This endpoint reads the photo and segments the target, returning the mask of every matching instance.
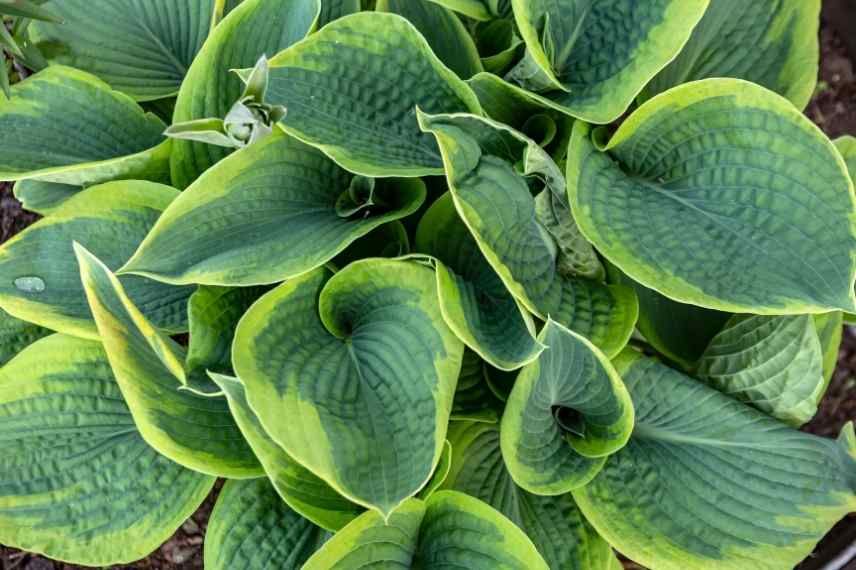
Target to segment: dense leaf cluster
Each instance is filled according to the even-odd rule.
[[[465,568],[473,570],[614,570],[621,568],[613,548],[655,570],[789,570],[842,517],[856,508],[856,436],[850,423],[836,442],[797,431],[813,415],[830,379],[844,319],[856,309],[856,202],[850,173],[856,171],[856,138],[831,142],[801,114],[816,84],[819,0],[50,0],[0,0],[0,13],[19,18],[0,39],[39,70],[0,99],[0,179],[14,180],[17,199],[45,217],[0,248],[0,542],[80,564],[107,565],[143,558],[169,537],[208,495],[217,477],[228,479],[214,508],[205,543],[206,569]]]

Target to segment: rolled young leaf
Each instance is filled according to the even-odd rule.
[[[75,239],[100,256],[108,266],[116,268],[128,259],[166,207],[179,193],[174,189],[157,183],[138,181],[120,181],[95,186],[78,193],[55,209],[50,216],[37,222],[5,243],[0,249],[0,307],[17,317],[60,332],[95,339],[98,334],[80,279],[71,244]],[[190,287],[174,287],[136,276],[123,276],[122,281],[129,296],[152,323],[170,333],[187,331],[187,300],[193,291]]]
[[[439,570],[453,567],[474,570],[545,570],[549,568],[540,556],[530,540],[512,523],[498,512],[479,500],[454,491],[439,491],[426,500],[411,499],[402,504],[387,520],[373,512],[365,513],[338,533],[306,562],[303,570],[325,570],[332,568],[343,570],[356,570],[370,566],[385,567],[393,566],[404,569]]]
[[[437,59],[424,38],[414,26],[398,15],[363,12],[340,18],[304,40],[273,57],[270,62],[269,103],[287,106],[288,114],[280,124],[288,133],[320,149],[349,171],[366,176],[421,176],[442,173],[442,160],[433,137],[420,131],[416,118],[416,108],[433,113],[465,111],[481,113],[478,101],[467,85]],[[343,80],[349,86],[342,90]]]
[[[208,34],[216,0],[50,0],[43,6],[62,19],[62,23],[34,22],[29,28],[30,40],[49,62],[67,65],[93,73],[116,89],[142,101],[158,99],[176,94],[189,66]]]
[[[645,566],[666,570],[746,570],[777,570],[791,568],[812,552],[813,547],[838,520],[856,508],[856,443],[851,422],[837,442],[796,431],[761,412],[640,354],[628,351],[616,360],[616,366],[631,394],[636,410],[636,426],[627,446],[610,457],[601,473],[588,485],[573,492],[575,500],[594,527],[622,553]]]
[[[0,159],[0,180],[36,179],[74,185],[91,185],[115,179],[148,179],[166,182],[171,141],[165,141],[162,133],[166,126],[156,116],[145,112],[129,97],[111,89],[107,84],[88,73],[64,66],[52,66],[14,85],[11,99],[0,100],[0,129],[14,144],[5,149]]]
[[[282,132],[275,133],[233,155],[207,171],[168,208],[121,272],[142,275],[167,283],[242,286],[275,283],[307,272],[326,263],[355,240],[386,222],[404,217],[418,209],[425,197],[425,187],[419,180],[389,179],[373,181],[375,205],[360,203],[354,212],[343,212],[339,199],[350,198],[351,185],[366,180],[346,172],[319,151]]]
[[[142,439],[114,378],[104,351],[99,342],[54,334],[31,345],[0,370],[0,439],[4,448],[0,458],[0,473],[5,473],[0,492],[0,543],[78,564],[101,566],[132,562],[153,552],[197,509],[212,488],[215,479],[185,469],[156,452]]]
[[[206,530],[204,548],[204,562],[206,570],[230,570],[236,568],[247,570],[261,570],[272,568],[283,570],[300,570],[304,562],[329,538],[329,534],[292,510],[283,502],[267,479],[261,478],[252,480],[230,480],[225,483],[214,507]]]
[[[213,384],[203,375],[186,375],[183,367],[184,353],[177,344],[153,328],[128,297],[120,282],[105,265],[83,247],[75,242],[74,249],[80,269],[80,277],[111,366],[139,431],[148,444],[170,459],[193,470],[212,475],[233,478],[257,477],[263,474],[262,468],[231,416],[225,398],[214,395]],[[210,395],[201,395],[207,390]]]
[[[724,311],[763,314],[817,313],[854,308],[853,282],[856,270],[853,187],[841,158],[827,138],[787,100],[763,88],[738,79],[709,79],[680,86],[656,97],[631,114],[607,143],[592,140],[589,126],[576,122],[567,166],[569,199],[579,228],[603,255],[634,280],[675,300]]]
[[[506,467],[516,483],[529,492],[540,495],[559,495],[586,484],[601,470],[607,457],[622,448],[630,437],[634,419],[633,403],[621,379],[606,357],[586,340],[552,321],[548,321],[537,338],[547,347],[536,360],[522,369],[509,396],[501,423],[501,447]]]
[[[530,139],[500,123],[465,114],[431,116],[419,113],[421,127],[436,136],[446,161],[446,175],[457,211],[471,232],[483,254],[510,292],[530,311],[543,320],[551,318],[589,338],[610,356],[620,351],[630,337],[639,307],[631,289],[621,286],[608,286],[595,280],[577,277],[562,263],[565,245],[557,239],[562,233],[548,225],[557,218],[551,213],[551,219],[539,218],[539,210],[530,183],[550,201],[556,195],[563,201],[564,178],[551,158]],[[574,223],[566,206],[559,204],[565,211],[558,217],[568,224]],[[550,211],[543,207],[541,214]]]
[[[23,349],[37,340],[51,334],[50,330],[44,328],[34,324],[14,317],[4,311],[0,310],[0,367],[10,360]]]
[[[239,323],[233,347],[233,366],[246,387],[247,400],[267,432],[289,454],[347,498],[387,516],[406,499],[416,494],[430,477],[440,457],[464,347],[445,324],[439,311],[433,270],[414,262],[378,259],[355,261],[333,276],[323,267],[285,282],[255,303]]]

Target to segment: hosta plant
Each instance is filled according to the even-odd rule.
[[[843,321],[856,311],[856,206],[850,171],[856,170],[855,139],[829,140],[802,115],[817,77],[819,0],[50,0],[39,6],[56,18],[33,22],[20,34],[47,64],[0,101],[0,179],[15,181],[15,196],[44,218],[0,247],[0,543],[94,567],[142,559],[168,538],[209,494],[217,478],[226,479],[207,527],[205,568],[616,570],[621,554],[655,570],[790,570],[856,502],[856,436],[851,422],[834,441],[797,430],[814,415],[832,374]],[[36,3],[0,0],[2,10]]]

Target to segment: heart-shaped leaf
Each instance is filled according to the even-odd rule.
[[[101,343],[62,335],[51,335],[32,344],[0,370],[0,431],[3,444],[0,466],[4,481],[0,488],[0,543],[90,567],[132,562],[156,550],[199,506],[214,485],[214,478],[189,471],[159,454],[142,439],[114,378]]]
[[[607,143],[592,140],[587,124],[576,122],[568,162],[568,191],[574,215],[583,233],[608,259],[636,281],[676,300],[725,311],[764,314],[790,314],[854,308],[853,282],[855,273],[853,187],[840,157],[826,137],[788,101],[763,88],[738,79],[709,79],[677,87],[651,100],[634,112]]]
[[[578,505],[595,528],[622,553],[645,566],[673,570],[691,568],[701,570],[778,570],[795,567],[838,520],[856,508],[856,444],[852,423],[847,426],[838,442],[796,431],[761,412],[640,354],[628,351],[616,360],[616,366],[631,394],[636,410],[636,426],[627,447],[610,457],[601,473],[588,485],[573,492]]]
[[[294,458],[352,501],[388,516],[404,500],[414,495],[429,479],[441,454],[464,347],[441,318],[433,270],[415,262],[375,259],[354,262],[332,277],[327,269],[319,269],[287,281],[256,302],[238,324],[233,351],[233,366],[246,387],[247,399],[267,432]]]

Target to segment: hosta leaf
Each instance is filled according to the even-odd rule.
[[[287,106],[288,114],[280,124],[287,132],[319,148],[349,171],[368,176],[418,176],[442,173],[442,162],[434,137],[420,131],[416,116],[416,107],[434,113],[465,111],[480,113],[478,101],[467,85],[437,59],[425,39],[414,26],[398,15],[364,12],[343,17],[271,59],[268,103]],[[342,81],[347,81],[348,89],[342,89]]]
[[[829,313],[814,315],[814,324],[816,328],[822,350],[823,362],[824,389],[829,383],[836,368],[839,349],[842,339],[844,316],[841,311],[834,311]]]
[[[51,12],[40,6],[42,2],[38,1],[34,2],[30,0],[2,0],[0,3],[0,14],[16,17],[50,21],[60,22],[63,21]]]
[[[344,16],[358,12],[362,9],[360,0],[321,0],[321,8],[318,20],[318,27],[320,28],[333,21]]]
[[[50,216],[37,222],[5,243],[0,250],[0,307],[17,317],[65,333],[97,339],[97,332],[81,283],[71,244],[75,240],[84,244],[114,268],[126,261],[166,207],[179,194],[175,189],[155,183],[138,181],[121,181],[99,185],[80,192],[54,210]],[[169,286],[136,276],[121,278],[128,294],[155,326],[170,332],[187,331],[186,305],[193,288]]]
[[[813,417],[825,386],[822,349],[812,315],[773,316],[755,315],[734,315],[711,341],[698,363],[695,376],[720,391],[757,408],[785,422],[798,427]]]
[[[467,568],[471,570],[547,570],[548,566],[539,555],[531,542],[517,527],[495,510],[479,500],[454,491],[443,491],[433,494],[428,500],[409,499],[386,520],[374,511],[366,513],[351,523],[325,544],[304,566],[304,570],[325,570],[332,568],[347,570],[374,567],[431,570],[451,568]]]
[[[607,358],[584,338],[549,320],[537,338],[547,347],[537,360],[522,369],[509,396],[501,423],[501,447],[507,469],[516,483],[529,492],[541,495],[558,495],[585,484],[593,478],[602,467],[608,455],[615,453],[626,444],[633,426],[634,410],[628,392]]]
[[[15,85],[10,99],[0,99],[0,129],[8,140],[15,140],[15,145],[7,145],[0,159],[0,180],[18,180],[31,178],[76,185],[89,185],[122,178],[164,180],[167,175],[170,144],[162,135],[165,125],[156,116],[146,113],[128,97],[110,89],[106,83],[85,72],[62,66],[52,66]]]
[[[478,52],[472,38],[460,18],[451,11],[430,0],[378,0],[376,10],[380,12],[388,12],[400,15],[406,19],[424,36],[435,55],[450,69],[464,80],[483,70]]]
[[[215,0],[50,0],[44,7],[63,19],[63,23],[35,22],[29,28],[31,40],[48,61],[74,67],[95,74],[115,88],[139,100],[152,100],[176,94],[188,68],[209,32]]]
[[[372,230],[367,234],[359,238],[353,242],[330,262],[336,267],[341,268],[354,261],[368,257],[387,257],[392,258],[406,255],[410,253],[410,240],[407,230],[401,221],[396,220],[382,225]],[[418,212],[410,215],[417,216]]]
[[[262,55],[270,56],[300,40],[310,31],[318,14],[319,0],[245,0],[214,29],[190,67],[180,89],[174,112],[174,123],[207,118],[223,118],[240,96],[244,87],[239,77],[229,70],[254,66]],[[170,164],[173,184],[180,189],[186,188],[200,175],[232,151],[228,148],[175,139]]]
[[[228,400],[230,409],[237,424],[262,465],[273,486],[285,502],[294,510],[317,525],[328,530],[337,531],[361,513],[363,509],[341,496],[326,483],[304,467],[293,458],[268,435],[247,401],[245,387],[238,379],[212,373],[211,377],[224,392]]]
[[[478,22],[473,29],[473,37],[480,55],[482,65],[485,71],[496,74],[502,74],[517,60],[525,47],[522,40],[518,35],[513,20],[504,18],[483,22]]]
[[[438,261],[436,269],[438,294],[443,315],[447,323],[465,344],[494,366],[503,369],[515,369],[536,358],[542,348],[534,339],[534,326],[528,313],[521,308],[479,250],[478,245],[457,213],[450,194],[446,193],[432,205],[423,217],[417,229],[416,250],[434,256]]]
[[[430,116],[422,114],[420,120],[423,128],[436,135],[447,164],[447,177],[457,211],[475,238],[481,251],[508,289],[529,310],[544,320],[549,317],[588,337],[609,355],[617,353],[627,342],[636,319],[637,305],[632,290],[622,286],[607,286],[596,281],[562,274],[558,262],[560,247],[536,215],[536,204],[528,184],[547,185],[543,192],[563,193],[564,180],[553,161],[534,142],[517,132],[495,122],[464,114]],[[570,211],[563,216],[571,223]]]
[[[31,345],[0,370],[0,438],[4,452],[0,456],[0,473],[4,474],[0,492],[0,543],[79,564],[100,566],[131,562],[148,555],[162,544],[202,502],[213,485],[214,479],[182,468],[148,446],[138,432],[112,374],[103,348],[97,342],[54,334]]]
[[[252,285],[272,283],[304,273],[326,263],[356,239],[385,223],[405,216],[417,210],[426,196],[424,186],[419,180],[378,179],[374,195],[381,201],[377,206],[344,216],[336,206],[340,197],[347,194],[354,177],[317,150],[281,132],[275,133],[233,155],[205,173],[168,208],[138,250],[122,270],[177,284],[197,283],[215,285]]]
[[[448,435],[453,451],[451,469],[443,487],[459,491],[483,501],[496,509],[524,531],[553,570],[612,570],[618,561],[608,543],[600,537],[582,515],[570,494],[545,497],[529,493],[515,484],[505,466],[500,449],[500,430],[497,424],[466,422],[452,422]]]
[[[637,412],[633,436],[625,448],[609,458],[602,472],[587,486],[574,491],[574,497],[588,520],[619,551],[643,565],[664,570],[746,570],[778,570],[795,567],[835,522],[856,508],[856,443],[850,423],[838,442],[799,432],[760,412],[658,363],[627,351],[615,363],[630,392]]]
[[[448,9],[459,13],[469,18],[482,21],[489,20],[495,15],[491,13],[490,6],[491,0],[429,0],[432,2]]]
[[[576,122],[568,162],[568,189],[574,215],[583,233],[603,255],[636,281],[676,300],[725,311],[764,314],[812,313],[854,308],[854,189],[845,172],[843,161],[823,133],[786,100],[759,86],[736,79],[710,79],[678,87],[646,103],[626,120],[607,144],[591,141],[588,126]]]
[[[14,317],[4,311],[0,310],[0,367],[11,359],[20,351],[37,340],[50,334],[50,330],[44,328],[34,324]]]
[[[258,477],[264,472],[232,418],[225,398],[200,394],[206,387],[213,395],[215,387],[202,372],[200,377],[185,375],[183,350],[169,338],[156,331],[127,296],[122,285],[104,264],[76,242],[74,248],[80,270],[80,277],[110,363],[119,386],[143,438],[163,455],[191,469],[208,474],[232,478]]]
[[[819,46],[820,0],[759,0],[748,2],[741,0],[712,0],[704,16],[695,28],[689,41],[674,60],[649,83],[642,96],[647,98],[686,82],[715,77],[733,77],[751,81],[785,96],[799,109],[804,109],[811,98],[817,81],[819,58]]]
[[[835,146],[844,159],[851,179],[856,179],[856,137],[847,135],[839,138],[834,141]]]
[[[491,423],[497,423],[503,405],[502,401],[493,394],[487,382],[484,361],[472,350],[466,349],[464,353],[450,417],[455,420],[466,420]]]
[[[214,508],[205,534],[204,561],[206,570],[231,570],[237,568],[245,570],[260,570],[272,568],[283,570],[299,570],[307,559],[329,538],[329,534],[288,507],[279,496],[266,478],[250,480],[230,480],[225,483]]]
[[[288,453],[346,497],[386,516],[427,482],[440,457],[464,347],[444,323],[440,314],[433,271],[419,263],[371,258],[351,264],[332,277],[324,268],[287,281],[257,301],[238,324],[233,352],[233,366],[246,387],[247,398],[265,429]]]
[[[643,2],[632,0],[512,0],[516,22],[527,47],[527,55],[508,76],[542,102],[579,119],[595,123],[608,123],[618,118],[629,106],[646,84],[679,53],[707,8],[708,0],[654,0]]]
[[[19,180],[14,186],[14,194],[16,199],[21,202],[23,208],[46,216],[53,211],[65,201],[82,190],[81,186],[49,182],[35,179]]]

